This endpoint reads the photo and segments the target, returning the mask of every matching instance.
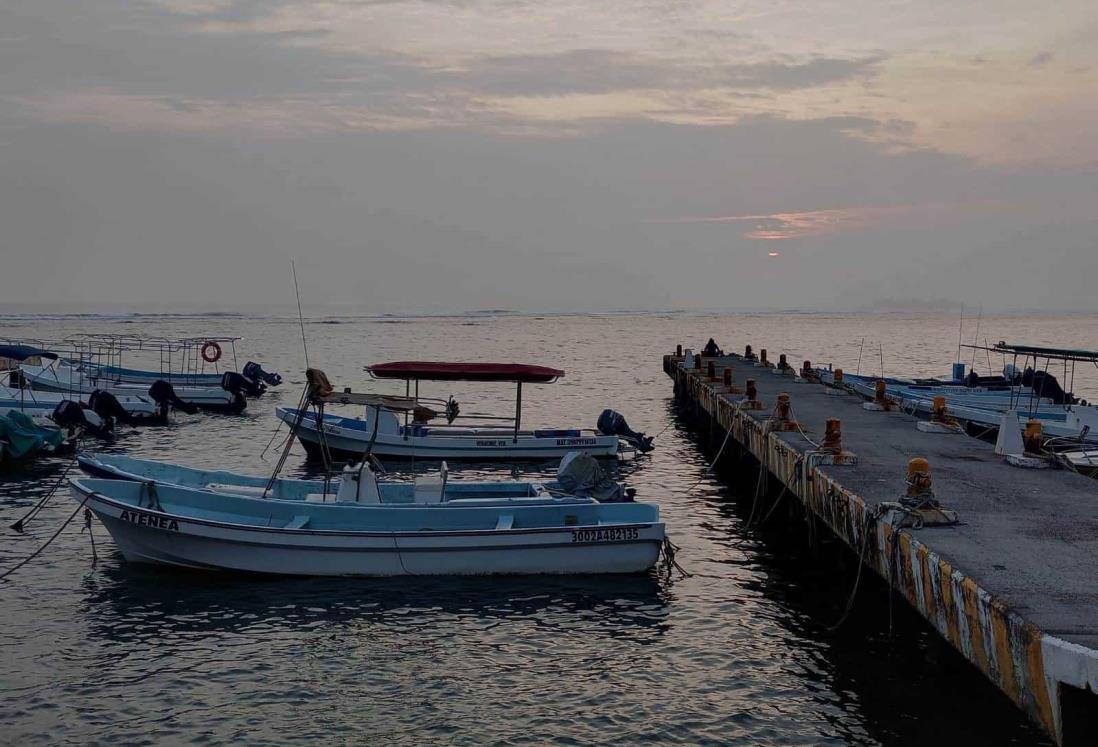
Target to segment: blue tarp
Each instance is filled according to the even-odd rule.
[[[36,424],[31,417],[22,412],[13,410],[4,415],[0,415],[0,439],[6,443],[7,447],[6,451],[15,459],[20,459],[34,454],[47,446],[58,447],[63,441],[63,435],[59,429],[43,427]]]
[[[35,356],[53,360],[58,358],[57,354],[28,345],[16,344],[2,344],[0,347],[0,358],[6,358],[19,361],[22,361]]]

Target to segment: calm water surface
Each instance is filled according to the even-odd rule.
[[[774,520],[762,531],[744,529],[748,511],[731,487],[744,475],[705,473],[710,458],[673,409],[659,357],[679,342],[698,348],[710,334],[731,350],[748,343],[791,358],[845,366],[894,374],[943,374],[956,355],[957,323],[952,315],[668,315],[314,320],[307,325],[310,359],[338,385],[364,386],[364,363],[406,358],[531,361],[563,367],[568,375],[556,386],[528,387],[523,421],[530,426],[592,425],[603,407],[620,409],[636,429],[662,433],[652,456],[621,465],[619,475],[662,511],[690,578],[327,580],[246,578],[177,573],[125,564],[101,526],[94,527],[100,562],[92,567],[89,537],[74,522],[41,558],[0,584],[0,744],[622,744],[923,745],[930,741],[975,745],[1046,744],[1009,703],[900,605],[890,615],[886,589],[864,578],[852,618],[836,633],[830,632],[853,585],[853,566],[835,549],[809,550],[803,526]],[[80,331],[182,335],[244,334],[240,358],[255,358],[287,378],[280,392],[252,402],[243,417],[177,416],[174,425],[128,432],[111,449],[199,465],[265,473],[276,457],[260,455],[275,431],[274,405],[295,402],[303,380],[299,328],[292,317],[2,319],[6,336],[57,338]],[[1098,348],[1094,317],[983,318],[979,337]],[[0,477],[0,525],[6,527],[32,505],[67,466],[60,459]],[[73,510],[66,496],[53,501],[26,534],[0,533],[0,567],[6,568],[36,549]],[[455,386],[464,410],[510,410],[511,387]],[[454,465],[455,478],[507,475],[508,467]],[[1098,394],[1094,372],[1080,372],[1080,394]],[[305,474],[303,454],[296,446],[288,466],[291,474]],[[545,476],[553,467],[525,465],[524,475]]]

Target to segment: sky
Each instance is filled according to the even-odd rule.
[[[968,307],[1098,310],[1098,4],[1091,0],[1028,1],[746,0],[555,2],[548,0],[5,0],[0,6],[0,303],[230,307],[293,301],[292,260],[297,266],[303,302],[385,313],[505,309],[544,311],[699,308],[857,308],[881,303],[962,302]]]

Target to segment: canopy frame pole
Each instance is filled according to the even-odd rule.
[[[517,444],[519,434],[521,419],[522,389],[522,381],[517,381],[515,417],[514,420],[514,430],[513,443]]]
[[[409,421],[408,420],[408,412],[405,410],[404,415],[403,440],[407,441],[409,437],[408,432]],[[411,379],[406,379],[406,393],[405,397],[409,398],[411,394]],[[418,379],[417,381],[417,394],[418,392]]]

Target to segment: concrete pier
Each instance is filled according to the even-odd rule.
[[[915,418],[901,412],[867,411],[857,395],[835,396],[834,390],[736,356],[703,359],[701,367],[684,366],[682,356],[664,356],[664,369],[674,381],[676,396],[701,418],[755,459],[908,601],[948,642],[1062,745],[1098,744],[1098,531],[1098,482],[1063,469],[1027,470],[1006,465],[988,443],[960,434],[921,432]],[[934,494],[944,507],[957,511],[961,524],[917,529],[895,527],[877,507],[905,495],[907,462],[918,456],[929,461]],[[856,464],[820,464],[819,449],[828,417],[841,419],[843,449],[856,456]],[[790,394],[791,417],[805,430],[776,430],[775,407],[781,392]],[[742,393],[729,393],[724,371],[731,367],[731,384],[741,390],[753,378],[762,410],[741,407]]]

